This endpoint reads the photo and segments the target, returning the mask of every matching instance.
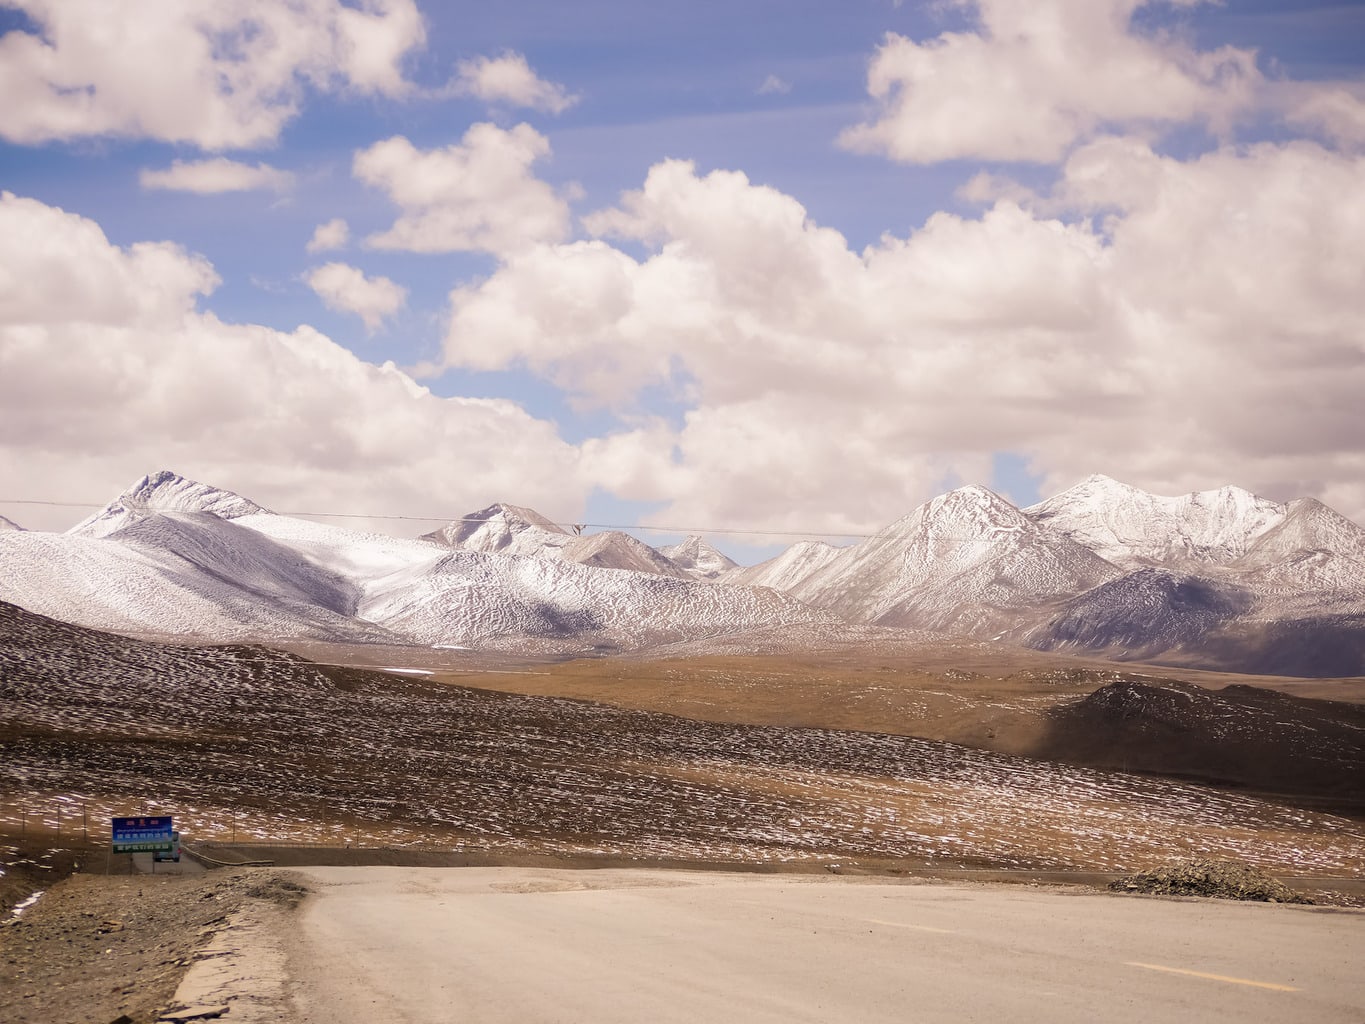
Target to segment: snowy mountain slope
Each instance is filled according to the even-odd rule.
[[[1365,530],[1314,499],[1297,499],[1288,503],[1283,520],[1257,538],[1249,550],[1228,565],[1240,581],[1273,601],[1292,598],[1295,607],[1314,607],[1324,610],[1358,606],[1365,612]]]
[[[738,564],[698,536],[692,534],[678,544],[660,548],[659,552],[694,578],[715,580],[739,568]]]
[[[573,539],[573,535],[532,509],[503,503],[498,503],[472,513],[424,536],[420,539],[459,549],[488,553],[533,556],[549,556]]]
[[[268,511],[239,495],[183,478],[172,472],[163,470],[144,477],[121,494],[107,506],[71,529],[70,534],[91,537],[102,537],[150,513],[157,512],[208,513],[226,520]]]
[[[311,562],[305,555],[241,525],[253,519],[282,520],[240,496],[162,471],[142,478],[102,510],[65,534],[26,532],[0,534],[1,597],[36,612],[86,626],[146,634],[189,635],[220,640],[259,640],[285,636],[348,642],[395,642],[393,634],[353,617],[361,599],[361,588],[343,575]]]
[[[790,591],[800,583],[820,570],[846,550],[823,542],[815,541],[802,541],[794,544],[773,558],[754,566],[741,568],[724,577],[723,582],[734,585],[749,586],[764,586],[783,591]]]
[[[408,566],[428,564],[449,553],[450,547],[427,540],[398,538],[290,517],[262,514],[242,518],[235,521],[237,525],[267,538],[305,557],[318,566],[349,580],[363,590],[369,581]]]
[[[610,531],[584,536],[572,534],[532,509],[504,503],[498,503],[461,518],[421,538],[450,548],[492,554],[560,559],[597,567],[653,573],[678,578],[689,578],[687,574],[665,556],[624,532]]]
[[[361,600],[361,589],[350,580],[315,563],[298,552],[258,532],[237,525],[243,520],[224,520],[208,513],[168,513],[147,515],[107,535],[106,540],[115,541],[164,565],[183,566],[186,575],[198,569],[206,578],[233,589],[259,595],[264,601],[281,600],[324,609],[344,617],[353,616]]]
[[[6,517],[0,514],[0,531],[23,531],[24,528]]]
[[[1030,646],[1046,649],[1073,647],[1117,657],[1272,674],[1339,675],[1365,670],[1365,530],[1313,499],[1300,499],[1281,505],[1232,487],[1174,498],[1158,498],[1102,477],[1095,477],[1026,512],[1126,566],[1152,566],[1073,598],[1053,615],[1019,632]]]
[[[498,504],[421,539],[407,540],[277,515],[244,498],[164,472],[146,477],[67,535],[0,530],[0,598],[42,614],[103,629],[228,640],[295,639],[573,649],[596,645],[627,649],[775,630],[789,638],[816,634],[837,622],[938,631],[1028,644],[1254,671],[1273,665],[1313,674],[1365,665],[1365,529],[1308,499],[1277,505],[1235,488],[1162,499],[1098,476],[1024,512],[982,487],[964,487],[927,502],[874,537],[848,548],[799,543],[763,565],[740,569],[695,537],[672,549],[685,565],[621,532],[574,536],[530,509]]]
[[[373,581],[359,614],[422,643],[451,643],[475,647],[506,640],[573,637],[585,644],[604,644],[630,650],[653,643],[729,633],[758,627],[830,620],[829,616],[785,596],[764,589],[716,587],[707,583],[616,569],[606,570],[565,561],[456,551],[430,564],[409,567]]]
[[[347,642],[518,643],[531,639],[556,644],[637,647],[653,638],[686,639],[785,623],[828,620],[827,616],[767,590],[718,589],[697,581],[640,541],[618,532],[578,538],[564,533],[551,558],[461,550],[427,540],[403,540],[272,514],[239,497],[164,473],[144,479],[77,531],[62,535],[10,531],[0,535],[0,599],[72,623],[126,632],[194,636],[218,640],[304,638]],[[551,532],[521,510],[501,506],[464,538],[502,549]]]
[[[1253,593],[1225,582],[1156,568],[1145,568],[1095,587],[1064,603],[1058,613],[1042,626],[1024,632],[1025,643],[1038,650],[1074,648],[1094,651],[1107,649],[1126,658],[1153,657],[1173,649],[1197,646],[1210,631],[1250,611],[1257,603]]]
[[[560,557],[565,561],[596,567],[649,573],[688,581],[694,577],[665,555],[635,538],[620,531],[606,531],[601,533],[574,537],[560,549]]]
[[[1033,521],[1004,499],[983,487],[969,485],[934,499],[872,538],[844,550],[788,591],[794,596],[860,623],[970,632],[1006,629],[1033,614],[1041,603],[1063,600],[1121,575],[1122,571],[1077,543]]]
[[[1046,525],[1119,566],[1134,568],[1144,565],[1162,565],[1170,568],[1227,563],[1245,554],[1259,537],[1284,520],[1287,507],[1233,486],[1176,497],[1159,497],[1098,474],[1055,496],[1023,511],[1036,522]]]
[[[352,598],[336,581],[312,578],[307,570],[269,570],[275,552],[261,549],[255,536],[221,519],[206,529],[202,523],[173,521],[173,514],[160,523],[130,524],[128,536],[93,537],[25,531],[0,533],[0,598],[40,614],[85,626],[128,633],[196,636],[217,640],[263,640],[286,636],[348,642],[394,642],[395,638],[380,627],[358,621],[319,602],[342,605]],[[239,548],[228,564],[213,565],[209,552],[225,544]],[[253,569],[244,586],[232,579],[233,568]],[[316,593],[308,593],[311,582],[317,583]]]

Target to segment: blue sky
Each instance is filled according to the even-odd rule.
[[[1358,519],[1365,510],[1365,435],[1353,396],[1361,383],[1365,257],[1353,231],[1365,202],[1365,3],[1048,1],[1024,11],[1004,2],[448,3],[236,0],[211,6],[216,43],[195,57],[206,22],[150,4],[70,3],[65,21],[34,0],[0,4],[0,81],[14,108],[0,119],[0,188],[14,195],[12,238],[46,238],[51,265],[14,244],[0,256],[0,396],[0,514],[39,528],[63,528],[80,513],[5,503],[5,499],[100,500],[162,465],[283,509],[455,517],[496,499],[531,505],[561,520],[783,531],[765,546],[746,534],[711,539],[746,561],[774,551],[790,533],[855,534],[880,527],[947,486],[981,481],[1025,504],[1096,471],[1166,494],[1234,482],[1282,499],[1312,493]],[[235,167],[209,187],[149,187],[151,174],[221,160]],[[156,289],[133,255],[143,243],[172,243],[175,284]],[[503,168],[439,162],[486,152],[465,133],[484,123],[490,143],[522,146]],[[362,181],[358,155],[400,136],[411,150]],[[479,85],[474,69],[502,63],[525,71],[513,86]],[[339,217],[348,228],[345,244],[308,251],[315,229]],[[146,289],[135,313],[106,310],[108,289]],[[332,262],[348,268],[329,298],[314,271]],[[1196,225],[1182,203],[1204,215],[1214,200],[1228,203],[1227,217]],[[339,44],[350,12],[373,19],[351,44]],[[495,241],[450,226],[484,220],[491,213]],[[396,243],[379,240],[404,217],[413,229]],[[386,363],[431,392],[415,398]],[[50,301],[4,304],[4,289]],[[1279,313],[1254,315],[1259,292]],[[370,521],[400,534],[421,525]]]

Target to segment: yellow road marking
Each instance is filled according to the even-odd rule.
[[[889,921],[877,919],[865,919],[867,923],[872,923],[892,927],[922,931],[943,934],[954,934],[952,930],[945,929],[929,926]]]
[[[1138,962],[1126,962],[1127,965],[1156,971],[1189,976],[1203,979],[1242,985],[1283,992],[1296,992],[1301,990],[1294,987],[1274,983],[1264,982],[1165,966]]]

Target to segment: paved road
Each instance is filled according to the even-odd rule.
[[[155,862],[152,853],[138,853],[116,857],[115,861],[122,860],[126,863],[127,857],[132,856],[136,872],[144,874],[171,875],[202,874],[205,869],[190,857],[182,854],[180,862],[169,861]],[[119,868],[116,862],[112,869],[117,872]]]
[[[914,885],[856,879],[646,871],[561,871],[502,869],[317,868],[306,870],[320,896],[306,904],[291,943],[290,972],[298,1019],[311,1022],[690,1022],[1086,1022],[1296,1022],[1363,1024],[1365,1014],[1365,913],[1205,901],[1175,901],[996,886]]]

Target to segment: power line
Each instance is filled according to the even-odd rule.
[[[804,536],[866,539],[875,535],[865,533],[809,530],[746,529],[685,526],[651,526],[632,524],[554,522],[557,527],[570,529],[631,530],[645,532],[703,535],[731,535],[797,537]],[[271,514],[296,518],[361,519],[389,521],[406,521],[426,523],[483,522],[487,520],[474,517],[420,516],[395,514],[333,513],[297,511],[284,511]],[[0,505],[25,505],[70,508],[105,508],[106,502],[69,502],[35,499],[12,499],[0,498]]]

